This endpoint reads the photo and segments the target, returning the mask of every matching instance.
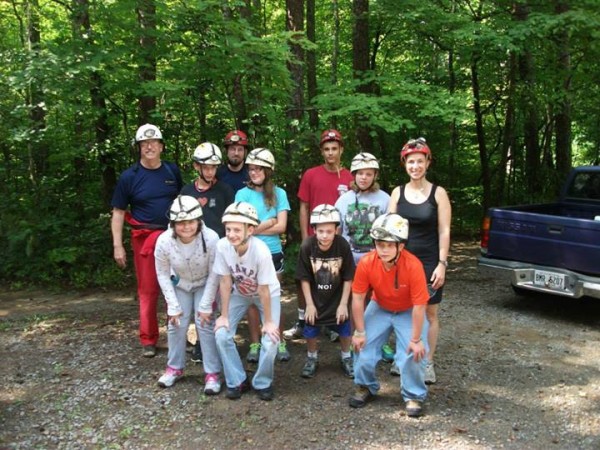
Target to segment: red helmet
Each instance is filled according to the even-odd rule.
[[[418,153],[423,153],[429,161],[431,158],[431,151],[426,142],[425,138],[419,137],[421,138],[413,139],[409,140],[403,147],[401,151],[401,161],[404,162],[409,154]]]
[[[325,142],[336,141],[340,143],[340,145],[343,145],[343,140],[341,135],[340,132],[334,129],[329,129],[322,132],[320,141],[320,145],[323,145]]]
[[[248,142],[247,135],[243,131],[239,130],[230,131],[225,137],[224,142],[225,146],[237,144],[244,146],[248,146]]]

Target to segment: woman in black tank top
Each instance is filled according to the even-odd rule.
[[[431,152],[424,138],[408,141],[401,151],[401,160],[409,177],[409,183],[397,187],[392,191],[388,212],[395,212],[409,221],[409,237],[405,248],[419,258],[424,266],[429,289],[432,294],[426,312],[429,324],[428,339],[429,350],[425,381],[430,384],[436,382],[433,362],[439,334],[438,306],[442,299],[442,293],[445,280],[450,241],[451,206],[446,190],[427,181],[426,174],[431,162]]]

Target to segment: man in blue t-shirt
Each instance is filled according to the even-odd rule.
[[[111,203],[113,207],[111,225],[115,260],[119,267],[124,268],[127,261],[123,241],[123,229],[125,221],[133,228],[131,238],[137,282],[137,290],[140,312],[139,336],[143,348],[143,357],[153,357],[156,353],[156,346],[159,336],[157,314],[157,306],[160,289],[155,270],[154,249],[156,240],[160,234],[168,225],[168,211],[172,202],[177,196],[183,185],[182,178],[178,167],[174,164],[161,161],[161,155],[164,149],[164,144],[161,131],[154,125],[146,124],[138,128],[134,139],[139,152],[139,161],[122,173],[115,189]]]

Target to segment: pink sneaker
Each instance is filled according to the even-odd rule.
[[[219,378],[219,374],[214,373],[212,374],[207,374],[205,378],[205,382],[204,393],[206,395],[218,395],[221,390],[221,383]]]
[[[183,376],[183,370],[179,369],[175,369],[167,366],[165,373],[159,378],[158,383],[159,386],[164,388],[171,387]]]

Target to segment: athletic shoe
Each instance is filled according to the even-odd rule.
[[[350,397],[349,401],[349,405],[354,408],[361,408],[365,406],[367,402],[371,400],[374,396],[369,390],[366,386],[358,385],[355,392],[352,397]]]
[[[435,384],[437,380],[436,379],[436,374],[434,368],[434,363],[429,361],[426,365],[425,372],[425,383],[428,384]]]
[[[191,356],[191,361],[195,363],[202,363],[202,352],[201,347],[199,339],[194,346]]]
[[[339,335],[336,331],[332,330],[328,327],[325,327],[324,332],[325,335],[329,338],[330,342],[337,342],[339,339]]]
[[[407,416],[412,417],[418,417],[422,415],[422,405],[420,401],[414,400],[408,400],[406,403],[406,410]]]
[[[177,381],[183,376],[183,370],[178,369],[174,369],[170,367],[167,367],[165,373],[159,378],[158,383],[159,386],[165,388],[172,387],[175,383]]]
[[[246,357],[246,361],[249,363],[258,363],[260,354],[261,344],[259,343],[252,343],[251,342],[249,351]]]
[[[298,339],[303,337],[304,320],[295,322],[293,327],[287,330],[284,330],[283,335],[285,339]]]
[[[318,359],[313,357],[307,357],[307,359],[302,369],[301,376],[304,378],[311,378],[315,376],[318,365]]]
[[[341,363],[342,369],[345,375],[350,378],[354,378],[354,374],[353,359],[352,357],[342,358]]]
[[[153,345],[148,345],[143,347],[142,356],[145,357],[150,358],[155,356],[156,354],[156,347]]]
[[[384,344],[381,350],[382,352],[382,360],[388,363],[392,363],[394,360],[395,356],[395,352],[393,348],[388,344]]]
[[[284,341],[281,341],[278,346],[277,354],[276,357],[278,361],[282,362],[286,362],[290,360],[291,356]]]
[[[274,392],[272,386],[262,389],[256,389],[256,392],[259,398],[260,399],[264,401],[271,401],[274,397]]]
[[[194,349],[195,344],[193,344],[188,340],[186,340],[186,351],[187,353],[191,353]]]
[[[219,378],[219,374],[213,373],[205,375],[205,381],[204,394],[209,395],[218,395],[221,390],[221,383]]]
[[[229,399],[234,400],[241,398],[242,394],[250,390],[250,386],[248,382],[248,380],[246,380],[238,386],[233,388],[227,387],[226,393],[226,397]]]

